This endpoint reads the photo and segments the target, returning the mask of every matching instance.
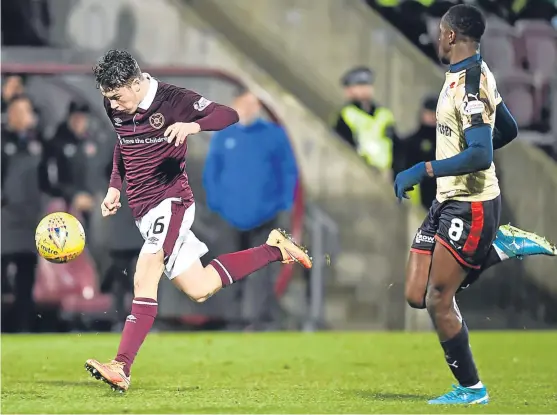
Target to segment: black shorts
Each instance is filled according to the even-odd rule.
[[[501,207],[501,198],[499,196],[492,200],[480,202],[467,202],[450,200],[440,203],[435,199],[426,218],[417,232],[413,241],[411,251],[431,255],[437,241],[448,249],[459,263],[466,267],[473,269],[479,269],[486,257],[495,238],[499,227]]]

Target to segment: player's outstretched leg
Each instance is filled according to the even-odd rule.
[[[211,261],[207,267],[203,267],[199,260],[195,261],[171,280],[176,286],[194,301],[199,302],[205,301],[222,288],[232,284],[242,279],[273,262],[291,263],[296,262],[307,268],[312,268],[312,259],[305,248],[295,242],[290,235],[279,229],[273,229],[270,234],[265,244],[249,249],[221,255]]]
[[[537,234],[509,225],[501,225],[497,232],[496,237],[486,257],[479,270],[471,270],[459,289],[457,293],[467,288],[478,279],[481,273],[495,265],[512,258],[522,259],[527,256],[543,255],[550,256],[557,256],[557,246]],[[429,234],[427,230],[419,229],[408,263],[405,289],[407,302],[412,308],[425,309],[425,295],[431,261],[431,254],[434,248],[434,233]]]
[[[164,253],[160,251],[154,254],[141,254],[138,259],[134,279],[134,297],[131,311],[126,320],[116,358],[108,363],[102,363],[94,359],[88,359],[85,364],[85,368],[95,378],[103,381],[112,387],[115,391],[124,392],[128,390],[131,380],[130,371],[136,356],[155,320],[158,311],[157,294],[159,281],[164,270]]]
[[[484,262],[479,270],[472,270],[468,275],[457,292],[457,293],[467,288],[478,279],[481,273],[487,269],[503,261],[514,258],[521,260],[527,256],[545,255],[546,256],[557,256],[557,246],[548,241],[547,239],[532,232],[526,231],[508,224],[500,226],[497,232],[496,237],[490,249]]]
[[[453,387],[453,390],[438,398],[429,401],[430,404],[486,404],[489,400],[486,388],[480,381],[475,363],[470,348],[468,330],[456,305],[454,298],[455,293],[467,273],[443,244],[437,244],[434,251],[426,299],[426,306],[438,335],[448,365],[459,384]]]

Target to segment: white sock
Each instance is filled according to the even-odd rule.
[[[472,386],[468,387],[470,389],[478,389],[483,387],[483,385],[481,381],[478,382],[478,383]]]

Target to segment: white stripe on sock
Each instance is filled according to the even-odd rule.
[[[493,246],[496,251],[496,252],[501,260],[502,261],[509,259],[508,255],[506,254],[494,243],[492,246]]]
[[[458,320],[462,323],[463,319],[460,311],[456,301],[456,297],[453,297],[453,301],[454,307]]]
[[[478,382],[478,383],[472,386],[468,387],[469,388],[474,389],[478,389],[483,387],[483,385],[481,381]]]
[[[134,300],[131,302],[134,304],[147,305],[156,306],[159,304],[156,302],[150,302]]]
[[[215,258],[215,259],[212,260],[215,261],[222,269],[225,273],[229,280],[230,284],[233,284],[234,281],[228,271],[219,260]]]

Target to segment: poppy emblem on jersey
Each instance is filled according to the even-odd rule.
[[[49,238],[60,251],[64,248],[68,234],[67,228],[64,222],[59,218],[54,218],[49,221],[48,228]]]
[[[160,129],[164,126],[165,120],[164,116],[160,113],[155,113],[149,117],[149,122],[152,127],[156,129]]]

